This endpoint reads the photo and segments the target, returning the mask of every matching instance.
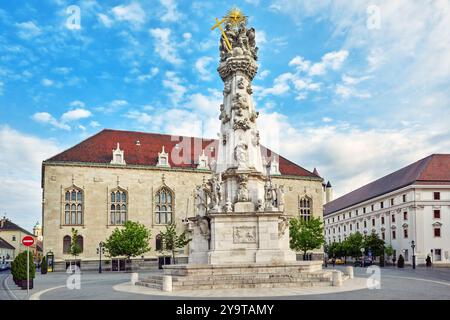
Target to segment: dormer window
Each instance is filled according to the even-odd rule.
[[[278,156],[274,155],[271,160],[270,163],[270,175],[281,175],[281,174],[279,170],[279,165]]]
[[[202,150],[202,154],[200,155],[199,156],[198,164],[197,169],[210,169],[208,163],[208,158],[205,154],[205,152],[206,151]]]
[[[122,165],[126,165],[126,163],[124,157],[124,151],[120,149],[120,145],[118,142],[115,151],[113,148],[113,156],[111,162],[111,164]]]
[[[167,167],[171,167],[170,166],[168,158],[168,153],[165,152],[165,146],[162,146],[162,151],[158,153],[158,161],[157,166]]]

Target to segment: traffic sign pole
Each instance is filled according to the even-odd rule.
[[[29,246],[27,246],[27,294],[29,294]]]
[[[25,236],[22,240],[22,244],[27,247],[27,294],[29,294],[29,282],[30,278],[29,261],[29,247],[34,244],[34,238],[30,236]]]

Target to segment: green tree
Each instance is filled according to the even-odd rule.
[[[105,242],[104,245],[108,253],[112,257],[124,256],[127,258],[127,262],[130,261],[131,257],[135,257],[143,254],[151,250],[149,243],[151,238],[151,231],[142,224],[131,221],[126,221],[123,227],[117,227]]]
[[[292,250],[304,252],[303,253],[304,260],[308,251],[311,250],[320,248],[325,242],[323,230],[323,224],[319,217],[311,217],[308,221],[300,218],[292,218],[290,221],[290,227],[289,231],[290,237],[290,246]]]
[[[392,246],[393,245],[389,245],[385,246],[385,253],[389,260],[393,255],[394,253],[394,250]]]
[[[69,253],[74,256],[74,260],[82,251],[82,250],[78,243],[78,237],[79,239],[78,230],[74,228],[72,228],[72,232],[70,248]],[[71,265],[70,266],[71,268]]]
[[[380,257],[378,256],[384,255],[384,250],[385,244],[384,240],[380,239],[377,233],[373,232],[370,235],[365,237],[364,242],[364,246],[366,250],[367,251],[371,251],[373,256],[376,257]]]
[[[160,233],[162,246],[161,247],[160,252],[166,251],[170,251],[172,255],[172,262],[174,265],[175,261],[176,250],[180,248],[184,248],[192,239],[188,239],[185,231],[179,234],[177,232],[175,222],[166,226],[166,230]]]
[[[48,264],[45,256],[44,256],[41,261],[40,268],[41,266],[41,274],[47,274],[48,270]]]
[[[346,245],[345,247],[347,256],[350,256],[355,259],[359,258],[361,255],[361,249],[364,245],[364,238],[362,234],[358,232],[349,235],[345,241]]]

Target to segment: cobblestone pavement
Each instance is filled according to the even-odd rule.
[[[8,273],[0,273],[0,299],[11,299],[15,297],[20,300],[29,298],[46,300],[89,299],[198,299],[206,298],[213,299],[249,299],[258,297],[266,299],[280,299],[284,300],[291,299],[349,299],[353,300],[366,299],[383,299],[387,300],[400,299],[450,299],[450,269],[438,268],[424,268],[420,267],[415,270],[409,268],[401,269],[388,267],[380,269],[381,283],[380,289],[368,289],[366,284],[370,274],[366,273],[366,269],[360,268],[355,268],[355,280],[347,280],[342,288],[311,288],[289,289],[252,289],[225,291],[197,291],[187,292],[182,295],[175,293],[165,295],[161,292],[152,291],[146,288],[134,288],[127,284],[131,278],[131,273],[104,273],[100,275],[94,272],[83,272],[80,276],[80,289],[69,290],[66,285],[69,275],[62,273],[50,273],[46,275],[38,274],[34,282],[35,286],[28,296],[25,291],[16,287]],[[141,278],[151,273],[140,273]],[[4,283],[9,287],[9,291],[5,288]],[[140,290],[144,290],[146,294],[141,294]],[[124,289],[131,292],[118,291]],[[336,267],[337,270],[343,267]]]

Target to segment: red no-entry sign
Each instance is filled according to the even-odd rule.
[[[27,247],[33,245],[34,243],[34,238],[30,236],[25,236],[22,240],[22,244]]]

